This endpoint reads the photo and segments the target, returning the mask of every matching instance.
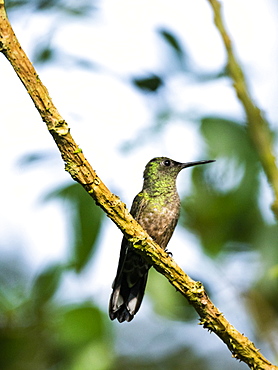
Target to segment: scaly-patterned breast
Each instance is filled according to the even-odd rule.
[[[148,233],[161,248],[165,249],[172,235],[177,223],[179,216],[180,206],[180,202],[178,198],[171,201],[167,202],[162,206],[160,202],[156,204],[155,200],[147,203],[149,204],[145,207],[144,211],[139,214],[137,220],[140,224]]]

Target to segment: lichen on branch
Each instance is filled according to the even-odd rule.
[[[199,314],[201,323],[204,327],[218,335],[231,351],[234,357],[244,362],[252,369],[278,369],[264,357],[250,340],[238,331],[227,321],[222,313],[216,308],[207,295],[202,284],[193,280],[186,274],[180,268],[169,255],[156,244],[132,217],[125,206],[116,195],[112,194],[97,175],[72,137],[68,126],[54,105],[45,86],[43,85],[32,64],[18,42],[6,15],[4,7],[4,1],[0,0],[0,50],[10,62],[34,103],[54,140],[61,154],[66,170],[74,180],[80,183],[107,215],[121,230],[127,239],[131,241],[138,252],[152,264],[156,270],[163,274],[176,289],[183,295]]]

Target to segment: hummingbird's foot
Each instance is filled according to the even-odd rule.
[[[165,250],[165,251],[168,255],[169,257],[173,257],[173,253],[169,251],[166,249]]]

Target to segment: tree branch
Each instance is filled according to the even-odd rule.
[[[221,10],[221,3],[217,0],[208,0],[214,12],[214,21],[216,26],[219,31],[227,53],[227,63],[230,75],[233,81],[236,93],[245,111],[247,119],[247,126],[250,138],[257,152],[265,173],[274,193],[274,200],[272,206],[272,210],[277,220],[278,220],[278,171],[274,154],[273,143],[273,138],[274,136],[270,129],[268,122],[264,117],[260,109],[254,104],[249,91],[243,71],[235,55],[233,48],[232,42],[222,19]]]
[[[7,18],[4,7],[4,1],[0,0],[0,50],[8,59],[30,96],[57,145],[65,163],[65,168],[74,180],[80,183],[109,217],[121,230],[127,239],[133,243],[135,248],[152,264],[156,270],[163,274],[176,289],[183,295],[199,314],[201,323],[204,327],[218,335],[231,351],[234,357],[244,362],[252,369],[278,369],[264,357],[250,340],[239,332],[227,321],[223,315],[213,304],[208,297],[202,284],[193,280],[181,270],[171,257],[154,242],[136,221],[132,217],[118,197],[111,193],[97,175],[71,136],[68,125],[63,119],[54,105],[45,86],[41,82],[34,68],[18,42]]]

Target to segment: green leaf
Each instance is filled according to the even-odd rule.
[[[99,207],[95,205],[94,201],[80,185],[75,183],[54,191],[47,196],[46,199],[58,198],[66,201],[68,206],[65,212],[69,219],[70,239],[72,244],[73,255],[70,264],[74,267],[77,272],[80,272],[86,265],[90,259],[95,249],[97,237],[99,235],[103,213]]]
[[[70,370],[93,370],[91,369],[98,370],[108,370],[115,369],[114,365],[115,361],[115,356],[114,351],[111,351],[111,344],[107,338],[105,340],[91,343],[83,348],[81,350],[79,354],[75,356],[73,364],[70,368]]]
[[[61,15],[66,16],[88,16],[92,11],[96,9],[93,1],[89,2],[85,0],[83,1],[79,1],[78,4],[71,4],[71,2],[67,2],[63,0],[37,0],[33,1],[27,0],[6,0],[6,8],[13,11],[18,10],[22,11],[25,7],[29,11],[48,12],[51,10],[56,12],[56,14],[60,13]]]
[[[151,74],[145,77],[135,77],[132,79],[132,83],[139,89],[151,92],[155,92],[163,85],[163,81],[162,78],[154,74]]]
[[[254,191],[245,189],[246,185],[243,179],[241,183],[237,188],[224,193],[220,191],[205,177],[203,169],[193,169],[193,182],[194,186],[192,195],[182,200],[182,207],[185,212],[184,220],[184,224],[200,237],[202,243],[208,253],[213,255],[219,253],[227,244],[236,243],[244,244],[244,250],[248,244],[252,243],[257,233],[258,228],[263,227],[263,222],[255,197]],[[258,187],[254,182],[254,187]]]
[[[249,164],[252,162],[257,161],[257,156],[255,150],[254,150],[246,131],[246,127],[238,122],[219,117],[212,117],[206,117],[201,120],[201,131],[207,145],[209,156],[216,157],[235,157]]]
[[[105,327],[103,315],[100,310],[89,303],[84,303],[81,305],[74,305],[63,308],[63,312],[59,315],[59,319],[57,323],[55,323],[57,333],[59,340],[64,346],[69,347],[75,350],[80,348],[94,340],[99,341],[103,338],[105,331]]]
[[[169,284],[169,283],[165,277],[158,273],[152,268],[149,273],[150,275],[148,280],[147,289],[147,293],[149,293],[153,303],[153,307],[156,313],[167,318],[171,320],[188,321],[196,318],[196,313],[188,303],[186,299],[182,295],[177,292],[173,286]]]
[[[40,64],[52,61],[54,60],[57,54],[57,52],[54,47],[50,46],[49,42],[45,43],[42,43],[36,47],[35,52],[34,50],[33,56],[32,58],[34,63],[39,64],[40,62]]]
[[[59,286],[63,270],[63,267],[60,265],[50,265],[43,270],[35,279],[33,285],[31,295],[33,301],[37,305],[41,306],[51,299],[56,292]]]
[[[193,168],[192,173],[193,186],[191,195],[182,200],[182,207],[185,212],[183,221],[184,225],[198,235],[207,253],[214,256],[226,248],[230,248],[234,245],[239,246],[244,250],[254,243],[258,231],[264,224],[257,202],[259,187],[260,166],[255,153],[247,135],[245,128],[236,122],[219,118],[208,117],[202,120],[201,129],[206,141],[209,158],[215,159],[221,158],[212,164]],[[230,184],[226,185],[231,172],[233,176]]]
[[[176,36],[170,31],[164,28],[162,28],[158,30],[158,32],[162,37],[175,52],[179,58],[183,57],[184,56],[184,52],[182,47]]]

